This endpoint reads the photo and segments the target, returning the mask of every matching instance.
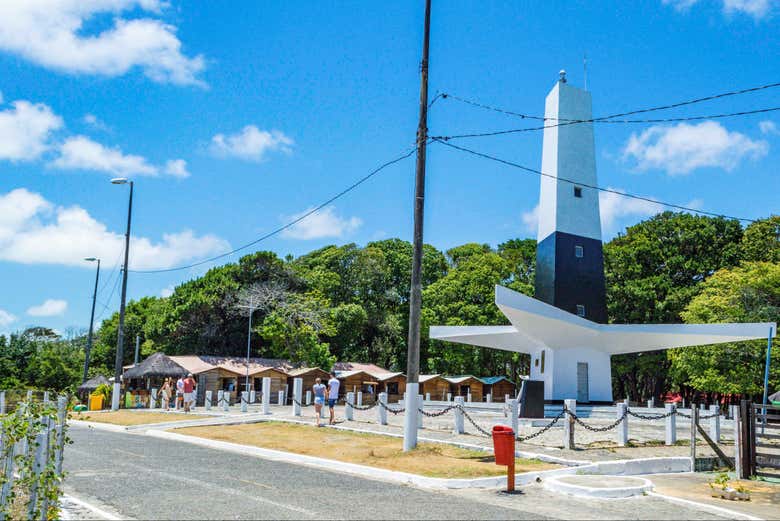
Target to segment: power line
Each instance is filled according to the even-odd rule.
[[[438,138],[432,138],[432,140],[449,147],[481,158],[487,159],[531,173],[539,176],[551,178],[581,187],[589,188],[598,191],[610,193],[629,198],[654,203],[659,205],[695,213],[716,217],[720,217],[735,220],[749,222],[756,222],[753,219],[743,218],[701,210],[637,195],[608,188],[601,187],[584,183],[542,172],[538,170],[503,159],[454,144]]]
[[[640,109],[594,118],[582,120],[576,120],[549,118],[506,110],[450,94],[442,93],[441,99],[453,99],[476,107],[526,119],[530,119],[543,121],[554,120],[560,122],[555,124],[542,126],[483,133],[477,133],[447,136],[436,136],[442,139],[453,139],[457,138],[490,136],[521,132],[541,130],[548,128],[573,124],[597,122],[603,122],[626,116],[680,107],[732,96],[778,87],[780,83],[773,83],[735,91],[731,91],[671,104]],[[727,114],[719,114],[712,116],[701,116],[693,117],[687,120],[729,117],[780,110],[779,108],[760,109],[755,111],[746,111]],[[621,120],[620,123],[640,123],[682,121],[686,120],[682,118],[667,118],[656,120]]]
[[[116,291],[119,281],[121,277],[117,276],[112,287],[111,293],[110,293],[108,298],[105,303],[101,302],[102,308],[100,313],[94,322],[99,322],[103,316],[110,304],[114,294]]]
[[[145,270],[128,270],[134,273],[159,273],[170,272],[193,268],[228,256],[250,247],[276,235],[302,221],[353,190],[386,168],[399,162],[413,155],[418,148],[415,146],[408,152],[402,155],[384,163],[367,174],[340,192],[293,220],[271,231],[252,241],[232,250],[207,259],[202,260],[191,264],[172,268]]]

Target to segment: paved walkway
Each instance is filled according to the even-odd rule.
[[[723,517],[707,513],[694,506],[675,505],[659,497],[640,497],[622,500],[565,499],[536,485],[524,487],[521,494],[507,495],[494,490],[433,492],[289,464],[248,457],[198,446],[125,433],[115,433],[75,426],[69,432],[74,441],[65,452],[66,492],[112,514],[127,518],[150,519],[304,519],[531,519],[560,518],[596,519],[719,519]]]

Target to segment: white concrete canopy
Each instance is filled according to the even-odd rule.
[[[775,323],[681,324],[621,325],[596,323],[504,287],[496,286],[495,302],[512,324],[508,326],[431,326],[430,337],[439,340],[532,354],[531,378],[545,380],[545,399],[556,400],[574,398],[583,401],[612,401],[610,355],[766,338]],[[581,400],[582,394],[578,397],[577,363],[585,364],[586,372],[585,379],[590,392]]]

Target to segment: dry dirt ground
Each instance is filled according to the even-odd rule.
[[[492,454],[443,444],[423,443],[414,451],[404,453],[399,439],[385,436],[348,432],[325,428],[273,422],[227,426],[191,427],[176,429],[177,433],[319,457],[432,477],[449,478],[468,478],[501,475],[506,473],[506,467],[495,465]],[[535,460],[516,459],[516,472],[553,469],[559,466]]]
[[[159,423],[197,419],[203,416],[196,417],[192,415],[177,413],[153,412],[141,412],[120,410],[109,412],[93,412],[73,413],[71,419],[103,423],[126,426],[130,426]]]

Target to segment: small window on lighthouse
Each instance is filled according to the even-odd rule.
[[[575,257],[578,258],[583,258],[584,254],[584,251],[583,246],[579,245],[575,245]]]
[[[574,197],[579,198],[583,197],[582,196],[582,188],[580,187],[575,186],[574,189]]]
[[[577,306],[576,304],[576,309],[577,315],[581,317],[585,317],[585,306],[583,305],[578,304]]]

